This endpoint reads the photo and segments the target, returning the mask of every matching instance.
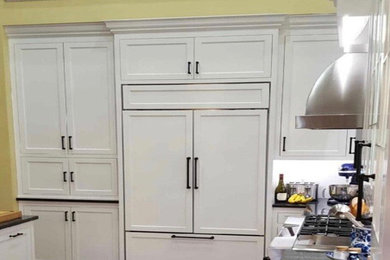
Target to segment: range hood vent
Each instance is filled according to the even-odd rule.
[[[315,84],[308,98],[306,106],[306,111],[305,116],[296,116],[296,128],[321,129],[359,129],[363,128],[363,120],[366,80],[368,57],[367,53],[346,53],[332,64],[324,71]]]

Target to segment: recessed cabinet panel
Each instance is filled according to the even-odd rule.
[[[119,237],[118,216],[118,210],[113,208],[80,206],[80,207],[72,207],[72,242],[73,260],[106,260],[110,259],[117,260],[119,253],[119,248],[118,241]]]
[[[271,76],[272,44],[272,35],[259,35],[257,36],[233,36],[211,37],[202,37],[196,38],[195,51],[196,78],[208,79],[215,78],[252,78],[257,77],[262,78]]]
[[[196,233],[245,234],[264,235],[264,223],[266,168],[267,110],[221,111],[195,111],[194,122],[194,154],[195,160],[198,158],[194,175],[194,183],[199,188],[194,190],[194,224]]]
[[[65,43],[65,73],[67,97],[68,118],[69,152],[72,154],[116,154],[115,125],[114,78],[113,61],[113,48],[111,42],[88,42],[86,43]]]
[[[347,130],[321,130],[295,129],[295,116],[305,115],[306,101],[315,83],[323,71],[340,56],[342,55],[342,51],[339,47],[338,39],[336,35],[304,35],[302,36],[286,36],[286,42],[283,93],[282,137],[281,138],[281,156],[292,157],[345,157],[347,152]]]
[[[15,228],[10,228],[14,231],[9,232],[5,231],[6,232],[1,232],[0,239],[0,260],[35,260],[34,255],[33,257],[34,252],[32,248],[32,227],[30,228],[19,229]],[[14,235],[18,233],[22,234],[14,238],[9,236]]]
[[[69,194],[69,184],[68,163],[67,159],[57,158],[22,158],[22,178],[23,194],[31,194],[54,195],[65,195]]]
[[[58,206],[23,206],[23,213],[29,215],[35,215],[40,218],[34,222],[34,236],[35,244],[36,260],[71,260],[71,252],[71,213],[70,208]]]
[[[168,38],[166,39],[152,39],[130,40],[124,40],[120,41],[120,54],[121,74],[122,80],[142,80],[165,79],[188,79],[193,78],[193,52],[194,38]]]
[[[123,86],[123,109],[168,109],[225,108],[268,108],[269,104],[269,83],[255,83],[251,84],[204,84],[182,85],[127,85]]]
[[[69,159],[69,168],[71,184],[71,195],[87,195],[96,197],[103,196],[117,196],[117,174],[116,159]]]
[[[125,194],[126,230],[139,231],[153,231],[186,232],[192,231],[192,144],[192,111],[136,111],[132,112],[123,112],[124,138],[124,150]]]
[[[263,258],[264,237],[226,236],[195,235],[187,234],[177,238],[178,234],[166,234],[140,233],[128,232],[126,235],[126,259],[129,260],[188,260],[235,260],[239,259],[246,260],[258,260]],[[176,235],[176,239],[171,237]],[[198,239],[203,237],[207,239]]]
[[[22,153],[47,154],[65,154],[65,150],[62,149],[62,136],[66,137],[65,120],[65,101],[63,57],[63,45],[59,43],[51,44],[17,44],[14,46],[15,64],[15,82],[17,93],[18,114],[20,143],[20,149]]]

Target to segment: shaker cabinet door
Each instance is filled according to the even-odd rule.
[[[258,78],[271,77],[272,43],[272,35],[258,35],[256,36],[232,36],[210,37],[202,37],[196,38],[195,49],[195,77],[202,79],[215,79]]]
[[[193,65],[194,38],[162,38],[160,39],[145,39],[123,40],[120,41],[120,56],[121,76],[122,80],[153,80],[176,79],[192,79],[194,72]]]
[[[70,183],[68,168],[68,160],[64,158],[21,158],[22,169],[21,173],[22,187],[22,195],[69,195],[69,181]]]
[[[299,36],[287,36],[286,40],[284,69],[283,96],[282,131],[280,150],[281,156],[286,157],[315,157],[319,158],[334,157],[345,157],[347,154],[347,148],[348,138],[346,130],[325,130],[295,129],[295,117],[299,115],[304,115],[306,106],[307,99],[315,83],[323,71],[343,54],[339,46],[337,35],[303,35]]]
[[[68,116],[67,128],[69,137],[67,141],[70,154],[116,154],[115,115],[114,87],[113,50],[112,42],[87,42],[85,43],[65,43],[65,75]]]
[[[34,236],[36,260],[71,260],[71,214],[70,207],[41,205],[23,205],[23,213],[27,215],[35,215],[40,218],[34,222]]]
[[[40,44],[17,44],[14,46],[15,64],[15,83],[16,87],[17,111],[20,142],[20,151],[24,154],[37,154],[46,155],[50,154],[63,155],[66,153],[65,146],[66,128],[65,123],[65,101],[64,78],[63,51],[63,43],[42,43]]]
[[[195,111],[194,122],[194,188],[194,224],[196,233],[255,235],[264,235],[266,166],[267,110],[247,110],[233,111],[225,110],[208,111]]]
[[[124,153],[125,193],[126,231],[156,231],[179,232],[192,232],[192,226],[192,148],[192,111],[136,111],[132,112],[123,112],[124,138]]]

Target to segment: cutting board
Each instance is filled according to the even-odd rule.
[[[16,219],[21,217],[22,216],[21,211],[1,211],[0,209],[0,223]]]

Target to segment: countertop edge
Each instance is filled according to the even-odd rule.
[[[19,218],[12,220],[0,223],[0,230],[2,230],[11,227],[21,224],[36,220],[40,217],[37,216],[29,215],[24,215],[20,218]]]

